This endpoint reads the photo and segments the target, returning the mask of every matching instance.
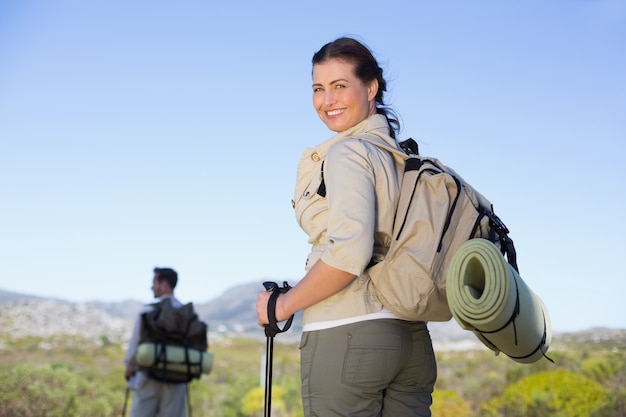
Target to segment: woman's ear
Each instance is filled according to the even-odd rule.
[[[378,92],[379,84],[377,79],[373,79],[370,84],[368,88],[368,101],[374,100]]]

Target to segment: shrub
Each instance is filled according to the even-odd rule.
[[[97,381],[90,382],[66,366],[37,366],[29,364],[18,364],[5,367],[0,370],[0,416],[41,417],[108,417],[116,413],[121,415],[122,399],[105,388],[101,388]]]
[[[565,370],[539,372],[527,377],[507,387],[502,394],[494,398],[482,406],[484,416],[498,417],[504,415],[508,417],[555,417],[559,416],[578,417],[589,417],[609,406],[611,402],[609,392],[587,377]]]

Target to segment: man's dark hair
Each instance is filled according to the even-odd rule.
[[[154,267],[154,273],[158,281],[167,281],[171,288],[174,289],[177,283],[178,277],[177,272],[170,268],[166,268]]]

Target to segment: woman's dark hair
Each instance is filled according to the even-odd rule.
[[[176,287],[178,278],[176,271],[170,268],[166,268],[154,267],[154,273],[158,281],[167,281],[171,288],[173,289]]]
[[[354,64],[355,75],[365,84],[367,84],[375,79],[378,81],[378,91],[375,98],[377,113],[385,116],[389,125],[390,135],[395,139],[397,133],[400,129],[399,119],[395,112],[384,103],[383,95],[387,88],[387,84],[383,76],[383,71],[367,46],[354,39],[346,37],[341,37],[325,45],[317,52],[313,55],[312,62],[313,65],[319,64],[331,59],[338,59]]]

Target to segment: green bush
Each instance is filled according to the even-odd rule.
[[[502,394],[492,399],[483,405],[483,416],[490,417],[498,417],[502,416],[513,417],[588,417],[597,415],[611,405],[611,399],[609,393],[597,383],[586,377],[566,370],[541,372],[527,377],[507,387]]]
[[[581,344],[548,353],[555,363],[544,360],[531,364],[521,364],[487,350],[437,352],[439,378],[433,396],[432,413],[438,417],[516,416],[535,417],[577,416],[602,417],[626,416],[626,353],[623,344],[616,343],[607,350],[597,349],[597,345]],[[0,417],[120,417],[126,385],[123,366],[124,346],[56,337],[47,339],[31,338],[5,341],[0,356]],[[264,373],[262,362],[265,355],[265,340],[241,339],[225,337],[211,344],[211,349],[215,356],[213,372],[189,384],[192,417],[246,417],[262,411],[261,380]],[[274,352],[272,409],[282,417],[303,417],[300,394],[299,350],[296,343],[284,343],[278,339]]]
[[[433,416],[442,417],[474,417],[470,402],[462,399],[460,395],[456,391],[440,390],[436,390],[433,394],[433,403],[431,407],[431,412]]]
[[[18,364],[5,367],[0,371],[0,416],[41,417],[108,417],[115,414],[120,415],[122,403],[121,396],[114,398],[115,394],[95,382],[91,382],[77,374],[66,366],[53,366],[47,365],[39,366],[28,364]],[[119,402],[119,406],[114,405]]]

